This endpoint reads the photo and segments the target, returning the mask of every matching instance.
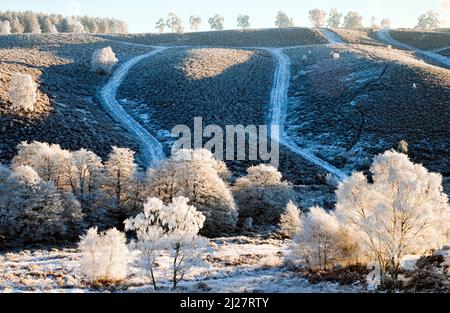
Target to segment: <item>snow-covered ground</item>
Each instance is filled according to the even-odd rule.
[[[362,292],[366,291],[360,286],[343,286],[333,283],[312,284],[298,274],[285,268],[282,264],[283,257],[287,252],[290,242],[271,239],[264,240],[247,237],[233,237],[212,239],[210,250],[205,256],[203,265],[195,267],[192,271],[180,285],[176,292],[221,292],[225,293],[238,292],[312,293],[325,292]],[[18,252],[0,254],[0,292],[63,292],[67,293],[98,292],[130,292],[135,293],[154,292],[149,277],[144,275],[134,263],[130,263],[130,272],[125,282],[119,286],[93,289],[88,286],[79,272],[78,263],[80,255],[76,249],[70,248],[54,249],[48,250],[25,250]],[[163,256],[157,262],[161,265],[156,273],[160,292],[172,292],[169,272],[170,260],[168,256]]]

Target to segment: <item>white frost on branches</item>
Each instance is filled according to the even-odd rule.
[[[440,249],[448,240],[450,220],[450,208],[447,195],[443,192],[442,175],[428,172],[422,165],[412,163],[407,155],[393,151],[387,151],[376,157],[372,165],[373,183],[369,183],[363,173],[355,173],[340,185],[337,191],[336,215],[343,226],[347,225],[353,237],[357,238],[362,250],[378,262],[383,272],[388,271],[394,281],[397,276],[400,262],[406,254],[423,254],[432,249]]]
[[[9,21],[3,21],[1,22],[0,23],[0,34],[4,35],[11,34],[11,26]]]
[[[280,216],[286,207],[287,203],[294,198],[292,186],[290,183],[282,181],[282,175],[276,168],[261,163],[260,165],[251,167],[247,169],[247,175],[238,179],[235,184],[234,190],[236,201],[240,210],[240,218],[241,222],[250,216],[254,221],[256,225],[272,224],[276,225],[279,221]]]
[[[186,149],[181,149],[173,155],[171,159],[164,161],[154,172],[150,179],[148,189],[150,192],[150,196],[158,198],[167,203],[171,201],[174,197],[182,196],[190,199],[190,204],[194,206],[207,217],[202,233],[210,235],[220,235],[232,231],[236,225],[238,212],[232,195],[227,185],[220,177],[227,175],[227,169],[223,162],[215,160],[210,151],[203,149],[196,150]]]
[[[322,208],[318,207],[312,207],[306,215],[302,217],[300,230],[295,238],[288,257],[288,261],[311,268],[315,269],[317,268],[324,269],[335,264],[343,263],[351,259],[356,251],[356,245],[350,239],[348,235],[342,228],[333,212],[329,213]]]
[[[172,275],[173,289],[181,281],[193,266],[199,263],[203,249],[208,245],[208,241],[197,234],[203,226],[206,217],[201,213],[197,211],[195,207],[188,204],[189,200],[184,197],[176,197],[171,204],[164,205],[162,201],[156,198],[149,198],[144,207],[144,212],[138,215],[134,218],[130,218],[125,221],[125,229],[135,231],[137,235],[138,240],[133,243],[133,247],[141,252],[140,261],[141,266],[150,273],[154,287],[157,288],[156,280],[154,272],[156,260],[161,250],[167,250],[173,259]]]
[[[52,182],[42,180],[34,169],[28,166],[17,166],[10,174],[7,179],[0,183],[0,233],[4,234],[9,240],[30,241],[45,241],[57,238],[61,238],[67,231],[67,223],[71,222],[75,223],[82,218],[81,211],[74,212],[73,218],[70,222],[64,218],[64,203],[61,196]]]
[[[88,277],[91,283],[106,282],[115,282],[120,281],[126,278],[128,267],[129,254],[126,242],[125,234],[114,228],[99,234],[97,228],[90,228],[86,234],[80,237],[80,241],[78,246],[82,255],[80,262],[80,268],[83,274]]]
[[[279,225],[280,234],[287,238],[291,238],[299,232],[302,224],[301,217],[301,212],[295,205],[292,201],[289,201],[284,212],[281,215]]]
[[[92,70],[96,72],[101,72],[105,73],[110,74],[115,65],[117,64],[118,60],[116,56],[111,47],[107,47],[94,51],[91,62]]]
[[[11,107],[13,111],[18,111],[22,110],[28,112],[32,112],[34,109],[34,105],[36,101],[37,84],[33,80],[32,75],[18,73],[14,73],[12,77],[11,82],[9,93],[9,97],[12,105]]]

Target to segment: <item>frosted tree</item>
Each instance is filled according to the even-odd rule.
[[[53,28],[57,29],[56,28],[49,17],[43,17],[41,23],[41,29],[43,33],[55,33],[51,31],[54,29]]]
[[[65,228],[66,238],[73,240],[77,238],[80,233],[84,230],[86,226],[85,221],[85,215],[82,208],[80,203],[77,199],[71,192],[60,193],[63,206],[63,212],[61,213],[61,217],[64,222]]]
[[[72,33],[85,33],[86,31],[85,27],[83,25],[79,19],[75,17],[68,17],[67,19],[66,17],[67,23],[67,32]]]
[[[23,19],[24,23],[24,32],[27,33],[40,34],[41,32],[39,21],[36,14],[30,11],[24,13]]]
[[[420,29],[429,29],[438,28],[440,24],[439,18],[439,14],[431,10],[429,10],[424,14],[420,15],[418,19],[418,23],[415,28]]]
[[[101,261],[102,255],[100,237],[97,228],[92,228],[87,231],[87,233],[80,237],[80,241],[77,248],[81,251],[82,256],[80,260],[80,267],[81,271],[84,275],[88,277],[91,283],[97,281],[101,274]]]
[[[210,25],[211,30],[220,31],[224,29],[224,17],[218,14],[217,14],[210,18],[209,18],[208,22]]]
[[[11,24],[11,33],[23,33],[25,29],[23,25],[21,23],[17,17],[11,19],[10,26]]]
[[[186,197],[190,200],[190,204],[193,205],[206,216],[206,221],[202,231],[203,234],[211,236],[222,235],[235,229],[238,212],[232,195],[227,185],[220,177],[220,173],[224,172],[225,163],[215,160],[210,152],[204,149],[196,150],[181,149],[177,152],[169,159],[163,162],[159,168],[155,169],[148,185],[149,195],[160,199],[165,203],[171,202],[173,198],[180,196]]]
[[[190,30],[193,32],[197,32],[199,28],[200,23],[201,25],[202,19],[198,16],[191,15],[189,20],[190,24]]]
[[[381,20],[380,25],[382,29],[390,29],[391,27],[391,20],[387,18],[385,18]]]
[[[292,238],[300,231],[301,225],[301,212],[295,205],[292,201],[289,201],[284,212],[280,215],[279,230],[281,235],[287,238]]]
[[[97,228],[90,228],[86,234],[80,237],[80,241],[78,247],[81,252],[82,256],[80,260],[80,268],[83,274],[88,277],[91,283],[102,283],[119,282],[126,278],[128,268],[129,252],[127,247],[125,234],[114,228],[99,234]]]
[[[317,9],[314,9],[309,11],[309,18],[313,27],[323,27],[326,23],[327,14],[325,11],[315,8]]]
[[[43,28],[44,32],[53,34],[57,34],[58,32],[57,27],[53,23],[49,17],[46,17],[44,20],[42,28]]]
[[[397,149],[398,152],[403,153],[407,155],[409,151],[409,145],[406,141],[402,139],[403,140],[400,140],[398,144]]]
[[[9,96],[11,103],[11,109],[14,111],[21,111],[32,112],[34,109],[34,105],[36,101],[37,84],[33,80],[32,75],[18,73],[14,73],[11,79],[10,89],[9,92]]]
[[[161,18],[156,22],[155,29],[156,29],[160,32],[158,33],[163,33],[165,29],[166,25],[166,21],[162,18]]]
[[[141,263],[150,273],[155,289],[157,287],[154,272],[154,268],[158,251],[163,248],[168,250],[170,255],[173,259],[172,266],[172,278],[173,288],[176,288],[178,283],[183,280],[192,267],[201,263],[201,256],[209,243],[206,239],[198,235],[199,231],[203,226],[205,219],[204,215],[197,211],[195,207],[188,204],[189,199],[182,197],[175,197],[172,202],[165,206],[161,200],[154,198],[150,198],[144,206],[144,212],[134,218],[130,218],[125,221],[125,229],[137,231],[138,242],[133,245],[141,250]]]
[[[62,201],[60,196],[52,182],[43,181],[36,172],[30,166],[20,166],[15,169],[1,186],[0,199],[0,233],[5,234],[7,239],[11,239],[34,242],[45,241],[62,237],[66,231],[63,215],[64,210]]]
[[[240,14],[237,18],[237,27],[242,29],[246,29],[250,28],[250,17],[247,15]]]
[[[136,231],[137,240],[132,241],[130,245],[133,250],[137,250],[140,252],[139,259],[139,264],[150,275],[155,291],[157,288],[157,283],[155,273],[156,264],[157,259],[160,254],[160,250],[164,249],[164,241],[163,236],[166,231],[163,227],[162,223],[159,219],[161,210],[163,209],[164,205],[159,199],[153,198],[149,198],[147,202],[144,205],[143,213],[138,214],[135,218],[130,218],[125,221],[125,231]]]
[[[312,207],[305,216],[302,216],[300,230],[294,238],[294,242],[290,248],[290,252],[286,260],[295,263],[299,262],[299,264],[313,269],[325,269],[333,265],[339,264],[356,258],[357,250],[357,246],[348,233],[342,228],[333,212],[329,213],[319,207]]]
[[[173,13],[169,13],[166,22],[166,24],[169,29],[171,29],[172,32],[177,33],[183,33],[183,20],[175,14]]]
[[[279,28],[283,28],[292,27],[293,21],[287,15],[287,14],[280,10],[281,11],[278,11],[276,16],[275,25],[276,26]]]
[[[329,16],[327,20],[327,27],[332,28],[338,28],[341,24],[342,15],[336,8],[332,8],[329,13]]]
[[[111,48],[112,47],[104,47],[106,48],[99,49],[95,51],[94,52],[92,56],[91,62],[92,70],[99,73],[103,73],[110,74],[117,63],[118,61],[115,54]]]
[[[94,200],[99,197],[99,193],[100,187],[104,180],[103,166],[101,158],[94,153],[85,149],[81,149],[70,153],[70,162],[72,166],[69,167],[67,173],[71,189],[71,190],[83,204],[91,205]]]
[[[294,199],[293,189],[291,184],[282,180],[282,175],[277,169],[268,165],[262,164],[248,168],[247,175],[238,179],[235,184],[234,189],[234,193],[236,201],[240,210],[239,215],[241,222],[251,216],[255,224],[261,225],[270,224],[277,225],[280,217],[290,200]]]
[[[126,23],[122,21],[114,19],[113,18],[110,22],[110,32],[114,34],[124,34],[128,33],[128,27]]]
[[[11,26],[9,21],[3,21],[1,22],[0,23],[0,34],[4,35],[11,34]]]
[[[130,197],[132,183],[137,167],[134,160],[134,151],[124,148],[113,147],[111,152],[108,157],[108,159],[105,163],[105,171],[106,181],[104,185],[105,192],[113,201],[113,208],[117,209],[119,214],[119,218],[126,217],[130,213],[128,207],[127,207]]]
[[[21,142],[17,147],[17,155],[12,159],[13,168],[25,165],[31,166],[39,175],[44,180],[53,182],[59,190],[70,191],[71,188],[67,174],[71,172],[71,165],[70,152],[61,148],[59,145],[43,143],[34,141],[33,143]]]
[[[350,11],[345,17],[344,20],[343,27],[349,29],[362,29],[363,27],[362,22],[363,18],[359,13],[354,11]]]
[[[355,173],[341,184],[337,191],[336,215],[341,223],[348,226],[366,254],[378,262],[384,278],[387,272],[395,283],[397,279],[401,260],[407,254],[423,254],[432,249],[437,249],[446,243],[449,229],[450,209],[447,196],[443,191],[441,175],[428,172],[422,165],[414,164],[409,160],[407,155],[393,151],[388,151],[377,156],[374,161],[371,168],[373,183],[369,183],[363,173]]]
[[[370,27],[371,29],[375,29],[375,30],[380,28],[380,24],[378,22],[377,18],[375,16],[371,16],[370,21]]]

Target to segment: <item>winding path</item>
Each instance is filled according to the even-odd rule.
[[[450,68],[450,58],[448,58],[432,51],[428,51],[417,48],[400,42],[391,37],[389,30],[381,30],[376,33],[379,39],[387,43],[397,47],[412,51],[418,54],[423,55],[445,66],[447,69]],[[440,50],[435,50],[438,51]]]
[[[280,131],[280,136],[279,140],[282,145],[311,163],[321,168],[335,176],[340,180],[343,180],[347,175],[342,171],[325,161],[316,156],[308,150],[299,147],[287,134],[284,129],[285,120],[288,101],[288,92],[290,80],[290,58],[283,52],[283,48],[266,48],[265,50],[269,51],[273,54],[277,61],[277,64],[274,76],[274,82],[270,100],[270,125],[279,125]]]
[[[139,62],[146,58],[157,54],[167,49],[167,47],[156,47],[153,51],[133,58],[119,66],[107,83],[102,88],[99,93],[99,97],[101,102],[104,107],[113,118],[136,137],[141,148],[141,159],[145,166],[153,167],[166,157],[165,156],[161,143],[154,137],[125,111],[116,98],[118,89],[130,69]]]
[[[127,113],[116,99],[117,91],[123,80],[128,72],[135,64],[144,59],[171,48],[179,48],[179,46],[170,47],[162,46],[154,46],[139,44],[123,41],[114,41],[127,45],[133,45],[151,47],[156,49],[148,53],[131,59],[120,66],[113,74],[110,80],[100,91],[100,99],[103,105],[113,118],[133,134],[134,134],[139,141],[142,150],[140,151],[143,161],[146,166],[156,166],[165,156],[161,143]],[[269,119],[270,125],[278,125],[280,129],[280,135],[279,142],[284,146],[296,154],[322,169],[330,173],[342,181],[347,175],[342,171],[325,161],[316,156],[311,152],[298,146],[287,134],[284,129],[285,119],[288,101],[288,93],[290,81],[290,67],[291,63],[290,59],[283,51],[286,49],[297,48],[298,46],[294,47],[275,48],[263,47],[239,47],[243,49],[251,49],[264,50],[270,52],[274,57],[277,63],[274,75],[274,81],[270,98],[270,106]],[[322,31],[331,44],[339,44],[343,42],[338,35],[331,31],[322,28]],[[191,46],[182,46],[188,48]]]

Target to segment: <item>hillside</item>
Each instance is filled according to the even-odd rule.
[[[103,34],[104,38],[116,40],[121,40],[140,44],[153,45],[180,46],[214,46],[219,47],[226,46],[249,47],[280,47],[313,44],[324,44],[328,42],[319,30],[315,29],[301,28],[284,28],[282,29],[267,29],[245,30],[234,30],[218,31],[202,32],[179,34],[174,33],[164,34],[125,34],[108,36]]]

